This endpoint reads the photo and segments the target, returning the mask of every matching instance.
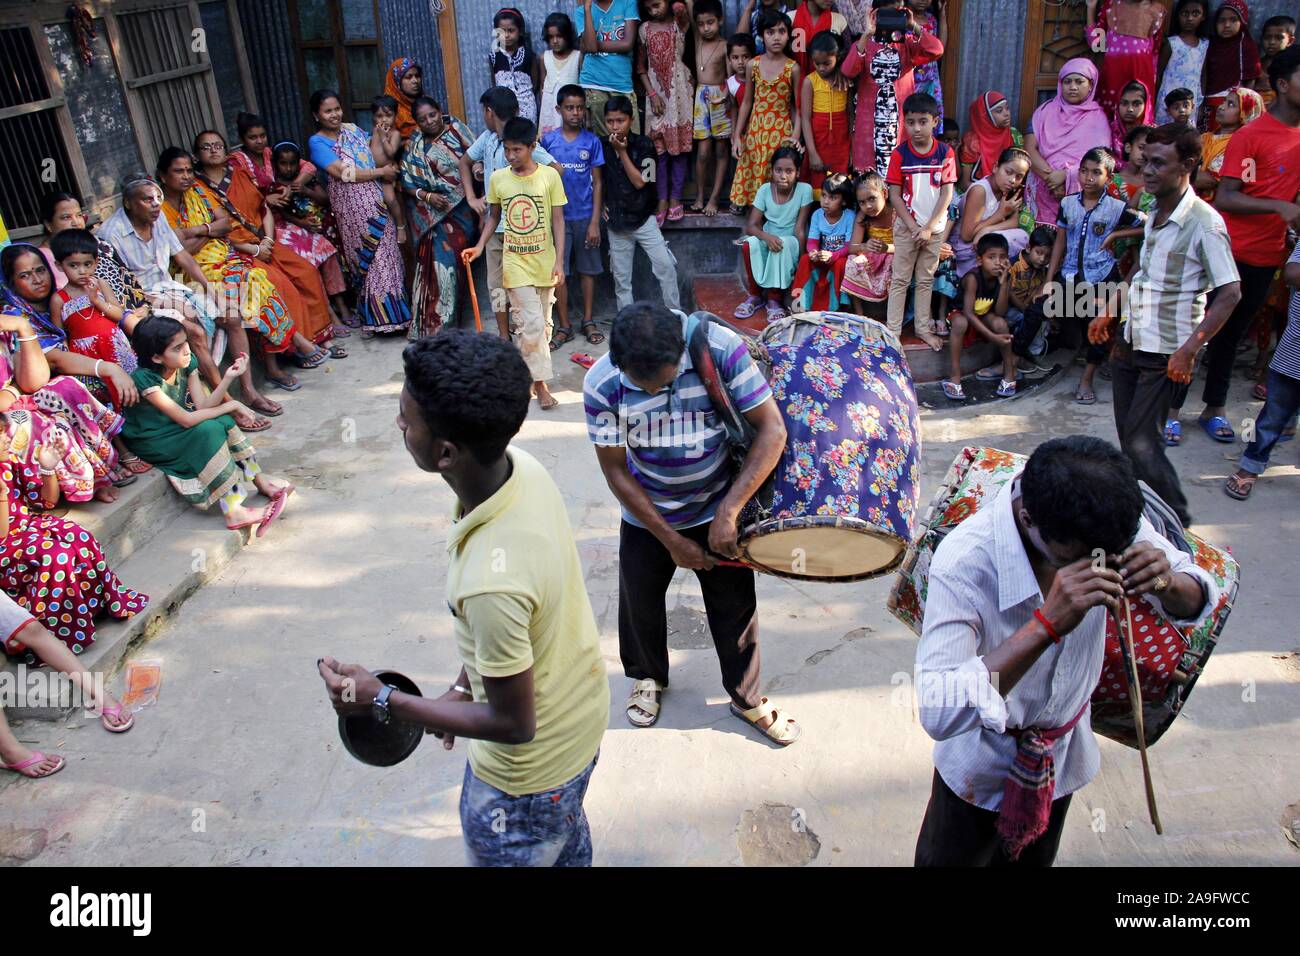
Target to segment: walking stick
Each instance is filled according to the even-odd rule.
[[[461,256],[467,275],[468,286],[473,310],[476,330],[479,334],[483,331],[479,306],[477,298],[475,283],[472,271],[471,260],[467,254],[472,250],[463,250]]]
[[[1132,631],[1132,618],[1129,600],[1123,597],[1124,621],[1120,620],[1118,612],[1114,612],[1121,649],[1124,660],[1130,700],[1136,731],[1143,773],[1145,790],[1150,819],[1158,835],[1164,835],[1159,817],[1147,753],[1145,734],[1143,706]]]

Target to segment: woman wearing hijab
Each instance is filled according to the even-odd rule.
[[[1077,169],[1084,153],[1093,147],[1108,146],[1111,140],[1110,124],[1104,110],[1095,100],[1098,70],[1089,59],[1081,57],[1067,61],[1058,74],[1058,95],[1039,106],[1034,112],[1030,129],[1024,135],[1025,149],[1032,158],[1027,193],[1037,223],[1055,226],[1061,198],[1080,189]]]
[[[384,93],[397,101],[397,116],[393,125],[399,132],[404,142],[409,140],[417,128],[413,115],[413,105],[415,98],[422,94],[422,68],[413,58],[402,57],[393,61],[386,74]]]
[[[1215,12],[1203,70],[1202,88],[1206,96],[1202,106],[1204,127],[1211,132],[1217,131],[1217,109],[1227,92],[1242,86],[1253,87],[1261,72],[1258,48],[1249,31],[1249,8],[1244,0],[1225,0]]]
[[[988,175],[997,167],[999,158],[1007,148],[1024,148],[1024,135],[1012,125],[1012,114],[1006,95],[993,89],[982,94],[971,103],[968,113],[969,123],[961,141],[959,189],[964,192],[972,182]]]

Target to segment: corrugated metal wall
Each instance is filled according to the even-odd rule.
[[[272,127],[270,133],[273,139],[299,139],[309,132],[298,88],[295,53],[285,0],[237,0],[260,113]]]
[[[945,90],[945,106],[947,114],[957,119],[959,126],[965,128],[967,108],[979,93],[992,89],[1000,90],[1008,97],[1014,118],[1018,112],[1021,82],[1024,60],[1024,20],[1028,2],[1041,2],[1041,0],[969,0],[963,6],[959,43],[958,83],[956,91]]]
[[[385,66],[399,56],[408,56],[420,62],[423,70],[424,89],[441,103],[446,103],[446,84],[436,20],[432,13],[428,0],[380,0],[379,6]]]

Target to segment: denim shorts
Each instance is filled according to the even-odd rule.
[[[467,761],[459,807],[468,861],[471,866],[584,867],[592,864],[592,842],[583,802],[590,778],[598,759],[598,754],[579,774],[558,788],[538,793],[512,796],[479,779]]]

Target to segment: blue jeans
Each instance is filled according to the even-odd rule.
[[[583,867],[592,865],[592,842],[583,802],[590,778],[598,759],[598,755],[578,775],[555,789],[537,793],[512,796],[479,779],[467,761],[459,807],[468,860],[472,866]]]
[[[1255,439],[1247,448],[1240,460],[1241,470],[1260,476],[1267,469],[1271,453],[1283,431],[1294,423],[1295,416],[1300,409],[1300,381],[1270,369],[1267,378],[1267,399],[1255,426]]]

